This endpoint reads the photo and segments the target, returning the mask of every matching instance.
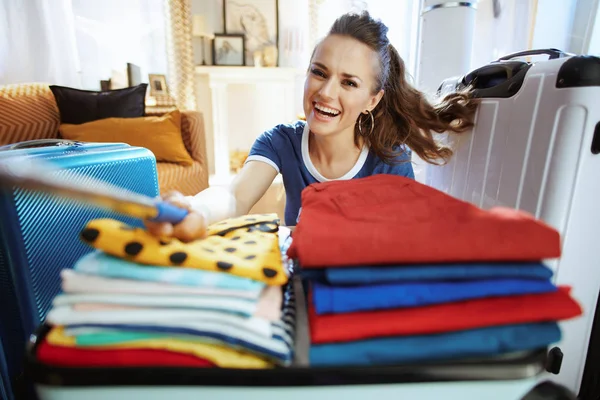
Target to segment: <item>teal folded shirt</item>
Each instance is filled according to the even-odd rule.
[[[168,283],[180,285],[250,291],[259,293],[264,287],[264,283],[247,278],[237,276],[222,272],[216,272],[197,269],[142,265],[108,255],[100,251],[93,251],[80,258],[74,266],[74,270],[78,272],[106,277]]]

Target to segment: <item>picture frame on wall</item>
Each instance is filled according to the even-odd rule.
[[[267,64],[275,64],[269,66],[278,66],[278,60],[277,53],[279,38],[279,31],[278,0],[223,0],[223,23],[225,34],[243,34],[245,37],[245,55],[246,65],[253,66],[258,51],[264,53],[267,59]]]
[[[142,78],[141,69],[139,66],[132,63],[127,63],[127,72],[128,86],[131,87],[137,86],[142,83]]]
[[[162,74],[149,74],[149,78],[150,96],[156,97],[157,96],[164,96],[168,95],[168,89],[167,85],[166,76]]]
[[[243,34],[221,34],[215,33],[212,45],[213,64],[219,66],[242,66],[246,65],[245,48],[245,38]]]

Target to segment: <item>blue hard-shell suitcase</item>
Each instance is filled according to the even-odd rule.
[[[8,372],[2,341],[2,337],[0,334],[0,399],[9,399],[9,393],[11,393],[11,389],[9,385],[9,381],[7,372]]]
[[[54,297],[60,290],[60,270],[74,266],[74,262],[92,249],[78,239],[80,230],[90,219],[112,217],[140,227],[141,221],[96,208],[84,206],[78,202],[67,199],[60,199],[19,189],[0,191],[0,278],[0,338],[3,344],[5,360],[0,361],[2,382],[11,399],[11,389],[15,393],[22,379],[24,348],[29,336],[44,319]],[[60,167],[60,173],[68,175],[74,173],[84,177],[99,179],[141,194],[154,197],[159,195],[158,181],[155,156],[149,150],[120,143],[83,143],[51,139],[31,141],[0,147],[0,159],[23,155],[37,157]]]

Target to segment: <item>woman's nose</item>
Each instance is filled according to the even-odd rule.
[[[331,99],[335,98],[337,92],[335,82],[331,79],[329,79],[324,82],[319,91],[319,93],[322,97],[327,99]]]

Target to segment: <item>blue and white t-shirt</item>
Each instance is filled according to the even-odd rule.
[[[313,183],[330,181],[318,172],[311,160],[309,154],[309,129],[305,121],[298,121],[291,124],[281,124],[265,132],[258,137],[250,151],[246,162],[253,161],[259,161],[267,163],[277,170],[282,176],[286,192],[285,224],[289,226],[296,225],[301,207],[301,193],[304,188]],[[398,164],[386,164],[365,146],[364,146],[356,163],[353,168],[337,180],[341,180],[366,177],[377,174],[390,174],[414,178],[414,173],[410,159],[410,151],[407,147],[405,152],[399,156],[399,160],[406,161]]]

